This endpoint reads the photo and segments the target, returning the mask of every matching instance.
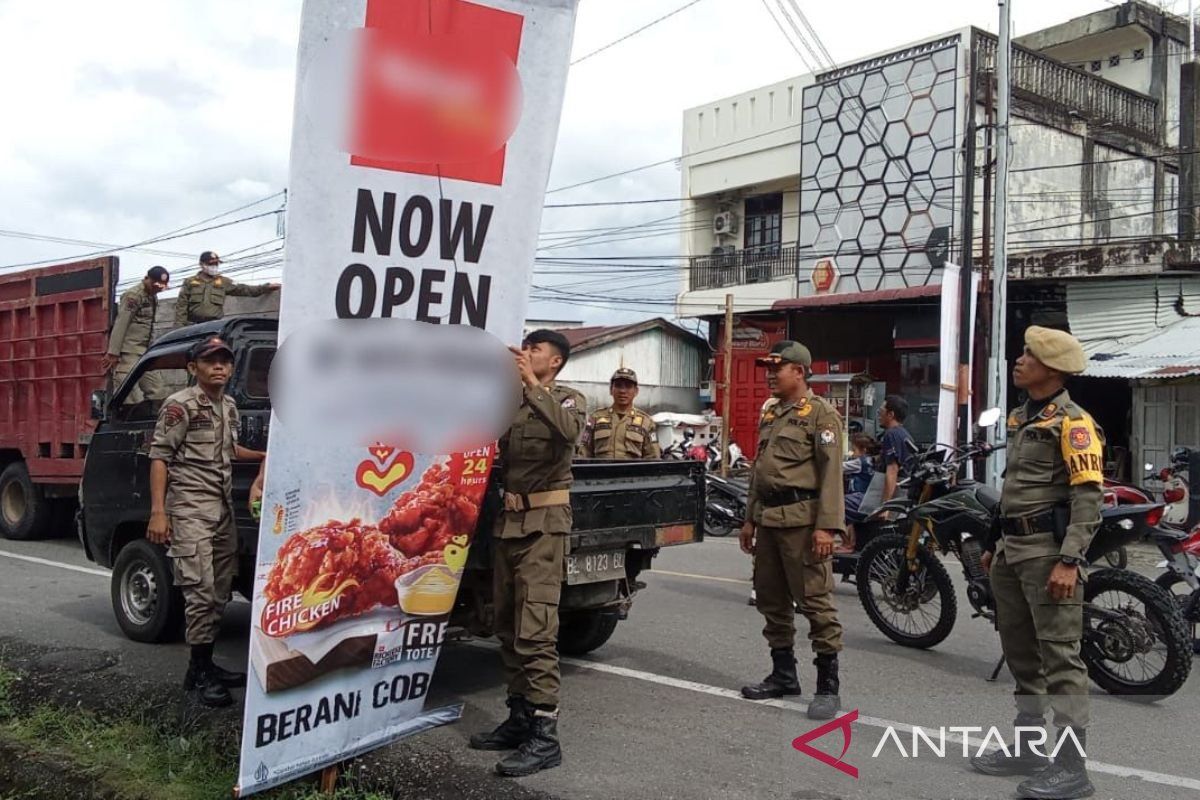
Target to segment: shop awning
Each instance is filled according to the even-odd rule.
[[[873,303],[882,303],[922,298],[938,298],[941,291],[940,285],[934,284],[924,286],[910,287],[853,293],[817,295],[807,297],[778,300],[771,306],[775,310],[791,310],[805,308],[820,308],[834,306]]]
[[[1149,334],[1140,334],[1102,343],[1092,352],[1084,375],[1090,377],[1134,379],[1165,379],[1196,375],[1200,375],[1200,317],[1187,317]]]

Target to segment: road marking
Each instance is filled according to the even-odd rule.
[[[674,577],[703,580],[751,586],[751,581],[747,580],[697,574],[670,571],[651,568],[649,574],[654,575],[662,575]]]
[[[107,578],[111,576],[111,572],[107,570],[80,566],[50,560],[37,557],[18,554],[6,551],[0,550],[0,557],[5,557],[26,562],[68,570]]]
[[[588,670],[752,704],[770,706],[796,713],[804,713],[808,707],[804,704],[776,699],[756,701],[744,699],[738,691],[619,666],[571,658],[561,658],[562,663]],[[1196,791],[1200,791],[1200,779],[1161,773],[1088,759],[1089,771],[1129,778],[1136,778],[1151,783]],[[911,735],[914,725],[880,718],[860,715],[856,724],[880,729],[893,728],[899,733]],[[948,732],[946,740],[962,745],[963,736]],[[972,748],[977,750],[984,741],[977,737],[967,737]]]

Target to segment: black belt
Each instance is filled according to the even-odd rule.
[[[1001,529],[1005,535],[1020,536],[1034,535],[1040,533],[1052,533],[1055,529],[1055,520],[1053,511],[1049,511],[1040,514],[1024,517],[1005,517],[1001,519]]]
[[[761,499],[762,506],[766,508],[775,508],[818,498],[819,494],[816,490],[790,488],[764,494]]]

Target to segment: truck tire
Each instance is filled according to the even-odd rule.
[[[143,539],[136,539],[121,549],[114,563],[110,587],[112,605],[118,624],[126,636],[135,641],[147,643],[159,643],[177,638],[182,627],[184,612],[184,602],[181,593],[173,585],[171,566],[163,548]]]
[[[602,646],[612,636],[619,618],[615,612],[602,609],[585,610],[562,615],[560,622],[558,645],[561,654],[572,656],[584,655]]]
[[[18,461],[7,465],[0,474],[0,535],[13,540],[30,540],[44,537],[49,533],[51,516],[49,503],[44,497],[40,488],[32,483],[25,462]]]

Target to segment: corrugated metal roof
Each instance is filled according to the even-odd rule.
[[[1067,307],[1070,330],[1083,344],[1089,354],[1119,338],[1148,334],[1157,329],[1156,311],[1158,301],[1155,280],[1127,281],[1078,282],[1067,284]]]
[[[1092,353],[1084,376],[1101,377],[1135,379],[1161,379],[1200,375],[1200,317],[1187,317],[1148,335],[1144,334],[1125,338],[1105,344],[1101,350]]]

